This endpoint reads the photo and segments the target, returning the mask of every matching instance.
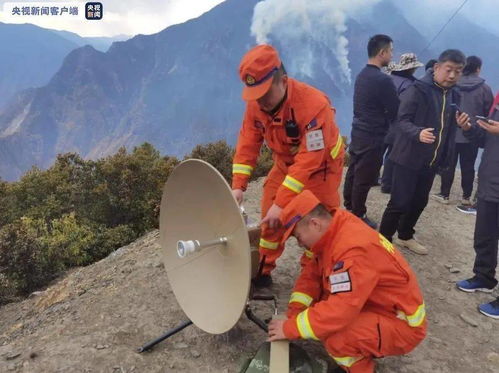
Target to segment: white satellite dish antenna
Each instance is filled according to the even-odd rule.
[[[164,188],[161,204],[160,223],[160,243],[162,248],[165,267],[171,287],[180,306],[190,320],[169,331],[162,336],[140,348],[139,352],[144,351],[193,323],[201,329],[212,334],[220,334],[228,331],[237,323],[244,311],[250,320],[266,331],[268,326],[253,314],[249,305],[249,300],[272,300],[276,310],[276,298],[272,295],[257,295],[252,292],[251,279],[258,275],[258,250],[251,250],[250,241],[258,243],[260,228],[256,225],[248,225],[223,176],[211,165],[201,160],[191,159],[179,164],[171,174]],[[271,348],[271,373],[289,372],[289,347],[287,342],[274,342]]]

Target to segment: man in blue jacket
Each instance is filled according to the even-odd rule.
[[[481,291],[491,293],[498,282],[495,278],[498,255],[499,223],[499,102],[495,107],[491,116],[492,120],[487,121],[478,120],[476,126],[468,123],[461,127],[465,136],[476,143],[484,149],[478,174],[477,213],[474,237],[474,247],[476,254],[473,270],[474,274],[472,278],[457,282],[457,287],[461,290],[467,292]],[[495,319],[499,319],[499,297],[492,302],[479,305],[479,310],[482,314]]]
[[[465,63],[465,56],[460,50],[450,50],[443,51],[434,67],[433,75],[429,74],[409,87],[401,94],[396,126],[396,139],[389,159],[394,162],[393,179],[390,200],[383,215],[379,231],[391,242],[394,234],[398,231],[397,245],[407,248],[418,254],[428,254],[428,249],[414,239],[414,227],[427,204],[429,195],[437,169],[448,166],[453,150],[455,134],[457,128],[456,123],[465,124],[469,119],[468,114],[456,112],[451,104],[459,104],[459,92],[454,87],[461,76]]]

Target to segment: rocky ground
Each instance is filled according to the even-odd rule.
[[[157,240],[158,232],[154,231],[99,262],[87,267],[71,270],[44,291],[34,293],[28,299],[0,307],[0,372],[46,373],[67,372],[151,373],[162,372],[213,372],[222,373],[237,372],[241,360],[251,355],[265,339],[265,334],[243,316],[231,332],[221,335],[209,335],[192,325],[158,346],[151,352],[140,354],[135,351],[138,347],[185,320],[169,286]],[[418,256],[406,251],[402,251],[417,274],[424,293],[428,311],[429,327],[428,337],[416,350],[407,356],[387,358],[378,362],[378,373],[474,372],[499,373],[499,322],[480,315],[476,309],[477,304],[494,299],[490,294],[465,294],[455,289],[455,280],[470,277],[474,255],[472,241],[475,217],[457,212],[456,208],[457,194],[447,207],[431,200],[417,227],[417,237],[431,249],[429,256]],[[298,275],[300,250],[291,239],[286,251],[278,263],[273,291],[279,298],[279,310],[284,312],[294,278]],[[369,197],[369,215],[378,222],[389,198],[374,187]],[[259,214],[259,198],[262,184],[261,180],[252,184],[246,195],[245,208],[255,220]],[[272,305],[257,303],[253,306],[262,318],[270,317]],[[306,349],[325,357],[319,346],[308,343]]]

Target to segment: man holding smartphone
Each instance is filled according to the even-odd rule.
[[[456,130],[454,153],[450,161],[449,168],[441,173],[441,186],[440,193],[432,195],[432,198],[444,204],[449,204],[449,197],[455,174],[456,165],[459,159],[461,172],[462,202],[463,208],[472,207],[471,197],[475,175],[475,163],[478,152],[478,145],[468,140],[461,129]],[[469,56],[466,61],[462,77],[457,84],[461,94],[460,111],[467,113],[474,123],[477,116],[484,118],[488,115],[493,102],[493,94],[491,89],[479,75],[481,70],[482,62],[480,58],[476,56]]]
[[[451,49],[443,52],[435,65],[433,75],[427,75],[409,87],[401,94],[397,120],[394,124],[397,134],[390,158],[395,164],[390,200],[383,215],[379,231],[391,242],[394,234],[398,231],[398,240],[396,244],[421,255],[428,254],[428,249],[414,239],[414,227],[427,204],[429,195],[437,169],[446,166],[453,151],[456,127],[456,122],[463,125],[469,121],[468,115],[451,108],[452,103],[459,104],[459,93],[455,86],[461,75],[465,64],[465,56],[461,51]]]
[[[492,111],[491,119],[487,120],[478,119],[477,126],[472,126],[468,123],[460,125],[466,137],[484,149],[479,170],[478,187],[477,213],[474,237],[474,247],[476,256],[473,268],[474,277],[456,282],[458,289],[470,293],[478,291],[491,293],[498,283],[495,277],[498,255],[499,223],[499,102]],[[479,312],[494,319],[499,319],[499,297],[492,302],[479,305]]]

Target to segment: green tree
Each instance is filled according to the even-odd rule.
[[[227,144],[226,140],[222,140],[213,143],[201,144],[196,146],[189,155],[184,158],[187,159],[194,158],[203,160],[209,163],[219,171],[230,185],[232,178],[232,161],[234,153],[234,148]]]

